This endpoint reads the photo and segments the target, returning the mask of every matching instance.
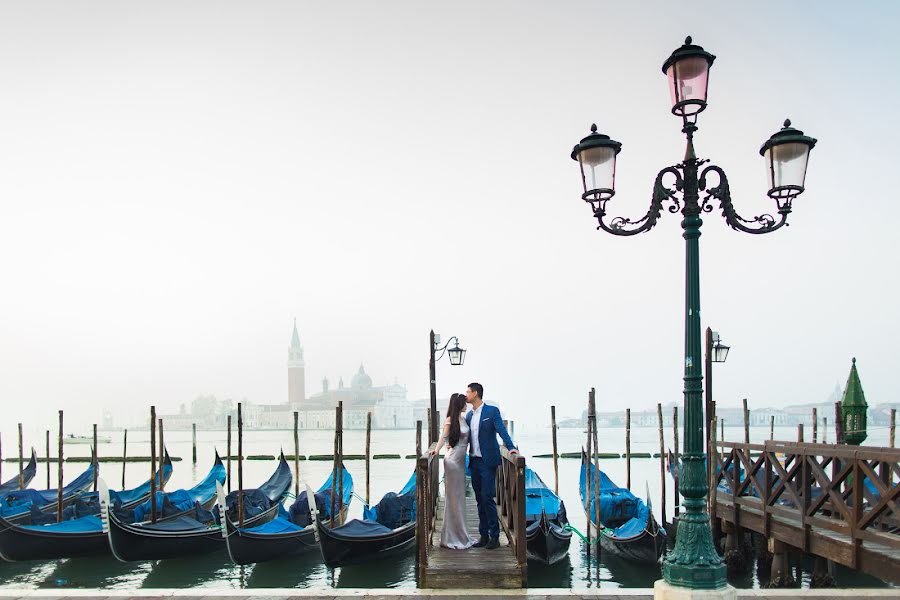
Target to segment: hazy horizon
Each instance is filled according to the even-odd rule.
[[[900,331],[896,233],[892,217],[900,96],[897,6],[835,3],[676,4],[591,2],[389,3],[208,2],[135,4],[90,2],[0,3],[0,291],[0,386],[6,438],[20,420],[38,429],[55,428],[57,410],[64,409],[75,432],[109,409],[121,423],[147,411],[174,412],[201,394],[267,404],[287,401],[286,354],[295,317],[305,353],[307,396],[319,391],[323,377],[347,382],[362,362],[375,384],[406,383],[410,400],[428,398],[428,331],[457,337],[468,352],[464,367],[437,364],[438,406],[472,380],[484,383],[486,402],[499,401],[508,417],[526,425],[545,422],[554,403],[561,418],[579,415],[593,386],[602,411],[682,401],[684,253],[679,216],[665,212],[654,231],[624,240],[600,232],[580,194],[579,170],[568,154],[593,123],[623,144],[611,213],[636,219],[645,213],[656,171],[681,160],[685,142],[670,107],[662,63],[687,35],[717,57],[710,76],[709,107],[700,117],[695,149],[728,172],[736,209],[746,217],[772,211],[759,147],[786,119],[819,141],[810,158],[806,192],[795,201],[788,228],[755,237],[729,230],[717,209],[704,216],[700,257],[702,322],[732,347],[727,362],[714,368],[714,395],[721,406],[777,406],[823,401],[847,379],[853,356],[870,406],[900,397],[893,343]]]

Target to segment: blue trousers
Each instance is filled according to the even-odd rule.
[[[482,537],[499,538],[499,525],[497,509],[494,499],[496,488],[496,466],[487,466],[480,457],[470,457],[470,468],[471,480],[475,495],[478,509],[479,521],[479,532]]]

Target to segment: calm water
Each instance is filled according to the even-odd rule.
[[[308,588],[345,587],[415,587],[414,555],[332,570],[325,567],[315,552],[300,558],[242,567],[231,564],[224,550],[220,553],[186,559],[127,564],[105,557],[0,564],[0,587],[31,588],[104,588],[117,589],[197,587],[208,588],[293,587]],[[610,556],[598,563],[586,555],[584,544],[574,536],[568,559],[550,567],[529,565],[530,587],[650,587],[660,576],[659,569],[614,561]],[[180,456],[166,489],[189,487],[205,475],[211,465],[215,448],[225,455],[226,432],[198,432],[198,465],[191,465],[191,432],[166,431],[166,444],[172,456]],[[372,460],[371,496],[375,502],[386,492],[399,490],[415,468],[413,459]],[[553,483],[552,459],[530,459],[530,455],[551,452],[549,427],[517,431],[515,437],[530,466],[552,487]],[[579,459],[559,459],[559,489],[573,526],[584,531],[585,520],[578,494]],[[657,519],[661,512],[661,486],[658,459],[632,459],[632,491],[651,500]],[[245,432],[244,454],[277,454],[280,448],[293,452],[293,434],[289,431]],[[372,453],[414,454],[415,431],[373,431]],[[333,433],[305,430],[301,433],[300,454],[331,454]],[[330,472],[331,462],[300,461],[300,478],[316,489]],[[632,452],[659,452],[658,431],[654,428],[632,429]],[[275,467],[275,461],[244,461],[245,488],[265,481]],[[600,452],[624,452],[624,432],[621,428],[600,429]],[[578,452],[585,440],[580,429],[560,429],[558,438],[560,452]],[[843,586],[884,586],[883,582],[839,568],[838,581]],[[137,485],[149,477],[149,463],[129,463],[126,468],[126,487]],[[364,454],[364,431],[346,431],[344,439],[344,454]],[[618,484],[625,485],[625,460],[601,460],[601,468]],[[129,432],[129,455],[148,454],[148,432]],[[365,461],[347,461],[347,467],[355,479],[355,492],[365,495]],[[122,464],[102,463],[101,474],[114,489],[122,484]],[[113,442],[100,445],[100,456],[122,456],[121,433],[110,432]],[[887,429],[871,430],[868,444],[887,445]],[[738,587],[760,587],[755,573],[731,582]],[[674,495],[671,479],[666,478],[668,519],[674,513]],[[88,446],[66,445],[66,456],[89,455]],[[796,439],[796,428],[776,428],[776,439]],[[41,464],[32,487],[46,487],[46,466]],[[78,474],[85,465],[66,463],[65,481]],[[751,429],[753,442],[768,438],[768,427]],[[726,428],[726,439],[743,439],[742,428]],[[349,517],[361,516],[361,502],[354,498]],[[3,464],[3,478],[12,476],[14,464]],[[810,565],[806,565],[802,577],[804,587],[808,587]],[[15,439],[15,431],[2,431],[4,440]],[[666,447],[673,446],[671,430],[666,431]],[[56,482],[56,467],[52,466],[51,479]]]

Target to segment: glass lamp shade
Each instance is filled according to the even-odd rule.
[[[725,362],[729,351],[730,347],[721,343],[717,341],[713,347],[712,360],[714,362],[721,363]]]
[[[691,37],[687,37],[684,45],[673,52],[663,65],[662,71],[667,76],[671,98],[673,114],[683,117],[691,117],[705,109],[707,105],[707,98],[709,71],[716,57],[705,51],[699,46],[692,44]]]
[[[595,124],[591,128],[591,134],[580,141],[574,148],[570,156],[579,162],[582,178],[584,192],[582,198],[587,201],[607,200],[615,194],[615,170],[617,154],[621,151],[621,144],[605,135],[597,132],[597,128]]]
[[[462,365],[464,361],[465,357],[466,351],[458,346],[457,342],[453,348],[448,350],[448,353],[451,365],[458,366]]]
[[[804,187],[809,155],[818,140],[804,135],[802,131],[791,127],[791,122],[787,118],[782,129],[770,137],[760,149],[760,153],[764,158],[767,174],[769,188],[768,195],[773,198],[784,200],[794,198],[804,191]]]

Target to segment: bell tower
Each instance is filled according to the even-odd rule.
[[[288,372],[288,403],[292,410],[301,410],[301,405],[305,399],[305,364],[303,354],[303,349],[300,342],[295,318],[291,340],[291,344],[288,350],[288,360],[287,364]]]

